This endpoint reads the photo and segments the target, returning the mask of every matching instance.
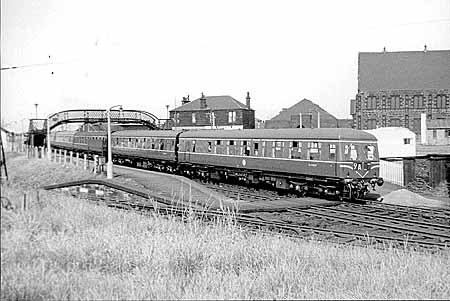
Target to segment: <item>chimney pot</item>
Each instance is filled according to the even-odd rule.
[[[204,92],[202,92],[200,100],[200,109],[205,109],[207,106],[206,99],[203,93]]]
[[[424,48],[424,52],[427,52],[427,45],[425,43]]]
[[[246,105],[249,110],[250,108],[250,100],[251,100],[249,92],[247,92],[246,101]]]
[[[383,47],[383,53],[386,53],[386,47]]]

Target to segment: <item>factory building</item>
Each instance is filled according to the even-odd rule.
[[[430,51],[425,47],[423,51],[413,51],[391,52],[384,50],[378,53],[370,52],[359,53],[358,62],[358,92],[355,99],[351,101],[351,113],[353,120],[353,127],[359,129],[374,129],[380,127],[406,127],[418,135],[421,135],[421,113],[425,113],[427,121],[450,119],[450,50],[442,50]]]

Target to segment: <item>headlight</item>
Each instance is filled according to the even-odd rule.
[[[378,186],[382,186],[384,183],[383,177],[382,179],[381,177],[377,179],[377,184]]]

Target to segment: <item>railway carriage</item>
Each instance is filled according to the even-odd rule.
[[[71,150],[73,147],[73,140],[75,132],[76,131],[59,131],[51,134],[50,140],[52,146],[57,148]]]
[[[379,178],[379,165],[376,138],[372,135],[364,132],[351,129],[257,129],[255,130],[239,130],[221,131],[213,130],[189,131],[181,134],[179,141],[179,163],[182,169],[188,173],[194,171],[204,177],[217,179],[233,177],[245,182],[254,184],[267,183],[279,189],[287,190],[292,189],[302,194],[308,191],[348,198],[360,198],[369,190],[369,186],[374,187],[376,182],[382,184]]]
[[[112,134],[112,148],[114,160],[120,162],[126,162],[136,166],[151,167],[160,170],[174,171],[176,169],[177,161],[177,140],[181,131],[160,131],[138,130],[126,130],[124,131],[119,131]]]

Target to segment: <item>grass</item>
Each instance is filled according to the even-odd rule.
[[[8,195],[16,210],[1,210],[1,299],[227,299],[450,299],[450,250],[434,253],[419,253],[387,247],[383,250],[337,245],[311,240],[297,240],[274,235],[251,234],[223,220],[211,225],[205,225],[195,219],[184,223],[175,218],[155,216],[150,217],[100,206],[60,194],[41,191],[38,202],[34,192],[29,191],[29,206],[26,211],[20,208],[21,194],[29,189],[56,181],[79,179],[87,175],[73,170],[69,173],[56,170],[55,165],[42,161],[17,158],[9,162],[9,171],[14,183],[2,185],[2,195]],[[25,177],[30,170],[35,178]]]

